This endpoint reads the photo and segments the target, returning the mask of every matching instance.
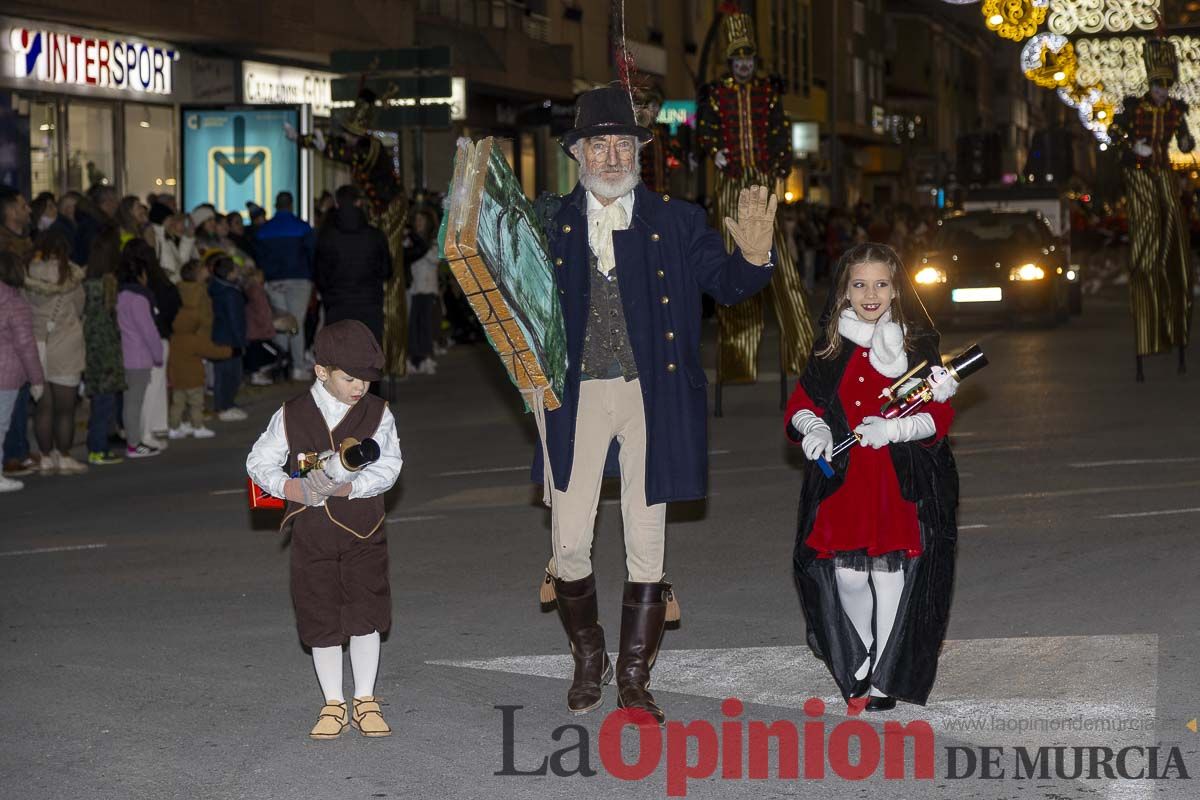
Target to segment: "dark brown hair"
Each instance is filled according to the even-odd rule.
[[[71,272],[70,253],[71,245],[65,234],[59,230],[49,229],[40,234],[34,244],[34,257],[46,261],[56,260],[58,264],[58,272],[57,283],[61,285],[67,282],[70,277]]]
[[[25,272],[22,260],[13,252],[6,250],[0,250],[0,282],[15,288],[21,288],[24,284]]]
[[[839,330],[839,320],[843,311],[850,306],[848,292],[852,269],[857,266],[873,262],[883,263],[888,267],[892,281],[893,296],[890,307],[892,321],[900,324],[905,333],[905,347],[909,345],[909,328],[903,308],[900,286],[905,268],[898,254],[889,245],[878,243],[864,243],[853,246],[842,255],[835,269],[836,283],[831,290],[832,295],[837,298],[832,307],[824,332],[827,343],[826,347],[816,352],[816,356],[823,358],[835,358],[840,351],[842,340]]]

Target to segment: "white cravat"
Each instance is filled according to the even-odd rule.
[[[588,239],[590,248],[597,258],[597,269],[606,276],[615,266],[615,254],[612,232],[628,229],[634,200],[632,191],[605,206],[590,192],[587,193]]]

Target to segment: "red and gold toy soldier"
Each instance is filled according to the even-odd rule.
[[[782,106],[783,82],[776,76],[763,76],[756,73],[756,49],[752,20],[744,14],[733,13],[722,18],[729,72],[701,89],[697,107],[697,137],[701,148],[711,156],[717,169],[714,204],[714,219],[734,218],[739,191],[754,184],[772,186],[790,173],[792,165],[788,122]],[[799,273],[777,223],[773,249],[777,269],[767,291],[737,305],[717,308],[721,329],[717,379],[722,383],[755,382],[757,375],[757,354],[764,327],[762,295],[769,297],[780,325],[783,366],[787,374],[801,374],[812,342],[812,329]],[[726,246],[731,252],[734,244],[726,233]]]
[[[362,192],[367,202],[365,211],[371,224],[381,229],[386,236],[394,265],[401,265],[403,256],[404,224],[407,216],[408,204],[397,161],[372,132],[371,125],[377,96],[371,90],[363,88],[352,110],[339,123],[343,133],[326,137],[319,131],[296,138],[302,146],[319,151],[327,158],[350,165],[353,182]],[[383,346],[385,357],[384,373],[393,376],[404,376],[407,358],[407,324],[406,291],[403,270],[396,268],[385,288]]]
[[[652,132],[654,138],[641,149],[640,156],[643,182],[655,193],[665,194],[670,192],[670,177],[672,172],[682,166],[684,155],[678,139],[671,133],[669,125],[657,121],[663,102],[663,93],[655,85],[637,92],[638,105],[637,112],[638,123]]]
[[[1195,143],[1186,126],[1187,104],[1168,95],[1178,76],[1178,58],[1173,43],[1162,37],[1147,40],[1143,53],[1150,90],[1140,98],[1128,98],[1108,133],[1121,147],[1130,229],[1130,286],[1137,352],[1136,380],[1143,381],[1142,357],[1179,348],[1179,372],[1185,372],[1185,352],[1189,337],[1194,278],[1189,267],[1188,235],[1180,200],[1179,184],[1170,162],[1170,144],[1174,138],[1183,153],[1191,152]]]

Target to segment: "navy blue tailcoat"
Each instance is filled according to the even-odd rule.
[[[774,267],[749,264],[738,250],[728,255],[721,234],[707,226],[706,214],[699,206],[658,194],[638,184],[630,228],[614,233],[614,248],[627,330],[641,385],[647,431],[646,496],[648,504],[704,498],[707,490],[707,379],[700,363],[702,293],[707,292],[721,304],[732,305],[751,297],[769,283]],[[546,414],[548,448],[556,490],[567,491],[570,482],[581,375],[582,352],[589,311],[589,254],[586,191],[580,185],[545,222],[567,337],[568,363],[561,407]],[[543,479],[541,445],[535,451],[533,478],[539,484]],[[609,446],[606,474],[616,474],[616,440]]]

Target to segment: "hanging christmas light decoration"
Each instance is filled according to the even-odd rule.
[[[1104,32],[1121,33],[1133,30],[1153,30],[1156,26],[1156,16],[1161,6],[1161,0],[1050,0],[1050,9],[1048,27],[1051,32],[1063,35],[1079,33],[1088,34]]]
[[[1039,26],[1045,21],[1049,8],[1049,0],[984,0],[981,10],[987,27],[1001,36],[1016,41],[1023,41],[1036,33]]]
[[[1113,120],[1114,106],[1105,94],[1102,86],[1081,87],[1073,86],[1060,88],[1057,93],[1063,102],[1077,111],[1083,126],[1095,136],[1097,140],[1107,145],[1111,140],[1107,131]]]
[[[1075,85],[1077,63],[1073,45],[1063,36],[1051,33],[1042,32],[1031,37],[1022,50],[1021,59],[1022,68],[1027,78],[1044,88],[1051,89]]]

